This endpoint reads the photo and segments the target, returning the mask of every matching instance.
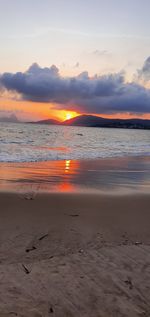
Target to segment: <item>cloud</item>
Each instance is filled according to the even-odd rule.
[[[108,55],[108,51],[106,50],[95,50],[94,52],[93,50],[93,55],[97,57],[100,57]]]
[[[146,81],[150,81],[150,56],[149,56],[144,63],[143,67],[141,68],[143,69],[138,70],[138,79],[140,79],[146,82]]]
[[[15,113],[11,111],[1,111],[0,109],[0,122],[18,122],[18,119]]]
[[[62,77],[59,72],[59,70],[54,64],[50,67],[41,68],[38,64],[34,63],[26,72],[19,72],[14,74],[10,73],[3,73],[0,77],[0,85],[7,90],[13,92],[17,92],[23,100],[27,100],[36,102],[55,103],[57,109],[68,109],[78,111],[82,113],[84,112],[91,113],[113,113],[117,112],[144,113],[150,113],[150,90],[135,82],[129,83],[125,83],[124,73],[111,74],[100,76],[96,75],[93,77],[89,77],[89,75],[86,71],[74,77]]]
[[[78,68],[80,66],[79,62],[77,62],[74,67],[74,68]]]

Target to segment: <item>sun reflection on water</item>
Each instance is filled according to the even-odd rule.
[[[71,160],[66,160],[65,163],[65,173],[68,173],[70,169]]]
[[[126,157],[122,158],[118,158],[93,160],[69,160],[26,163],[0,163],[0,191],[9,190],[23,191],[46,192],[74,192],[86,188],[104,190],[106,191],[115,189],[120,191],[120,188],[124,188],[138,190],[142,191],[147,189],[149,192],[150,184],[150,159],[145,157]]]

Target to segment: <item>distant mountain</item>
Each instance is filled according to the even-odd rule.
[[[64,122],[63,123],[67,125],[84,126],[90,127],[94,126],[93,127],[103,123],[105,122],[105,119],[97,116],[87,115],[80,115],[82,116],[78,116],[71,119],[67,120]]]
[[[57,125],[76,126],[95,127],[117,128],[136,129],[150,129],[150,120],[140,119],[111,119],[90,115],[81,115],[65,121],[64,122],[60,122],[56,120],[50,119],[42,120],[35,122],[29,122],[31,123],[38,124]]]
[[[60,125],[60,122],[56,120],[52,119],[44,119],[46,120],[42,120],[34,122],[31,122],[29,123],[40,124],[55,125]]]
[[[77,126],[92,127],[100,127],[115,128],[136,129],[150,129],[150,120],[142,119],[136,119],[138,118],[132,119],[111,119],[90,115],[81,115],[62,122],[53,119],[49,119],[41,120],[34,122],[30,122],[28,123],[36,124],[57,125]],[[16,115],[12,114],[12,115],[4,117],[0,117],[0,122],[13,123],[20,123],[20,122],[16,116]]]
[[[109,119],[96,116],[88,115],[82,115],[71,119],[64,122],[62,123],[65,125],[77,126],[94,127],[98,127],[117,128],[121,128],[140,129],[150,129],[150,120],[140,119]]]
[[[4,122],[9,123],[7,122],[15,123],[19,123],[20,122],[17,117],[13,114],[12,115],[4,117],[0,117],[0,122]]]

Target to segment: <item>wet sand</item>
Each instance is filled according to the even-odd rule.
[[[36,193],[43,192],[89,192],[93,191],[102,192],[115,192],[124,194],[124,192],[133,193],[141,193],[150,192],[150,156],[144,157],[136,156],[138,157],[120,157],[103,159],[83,160],[75,160],[53,161],[44,162],[22,163],[0,163],[0,191],[4,191],[24,192],[28,191]]]
[[[45,317],[49,316],[90,317],[150,316],[150,286],[150,195],[142,194],[111,195],[70,193],[64,194],[44,194],[20,193],[13,194],[0,193],[0,316],[26,316],[30,317],[41,316]]]

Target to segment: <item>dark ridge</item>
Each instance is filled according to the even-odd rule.
[[[36,124],[40,124],[55,125],[60,125],[60,122],[56,120],[52,119],[44,119],[46,120],[41,120],[34,122],[28,122],[31,123]]]
[[[132,119],[109,119],[96,116],[88,115],[82,115],[71,119],[64,122],[62,123],[65,125],[77,126],[94,127],[102,127],[113,128],[117,128],[144,129],[150,129],[150,120],[142,119],[136,119],[138,118]]]

